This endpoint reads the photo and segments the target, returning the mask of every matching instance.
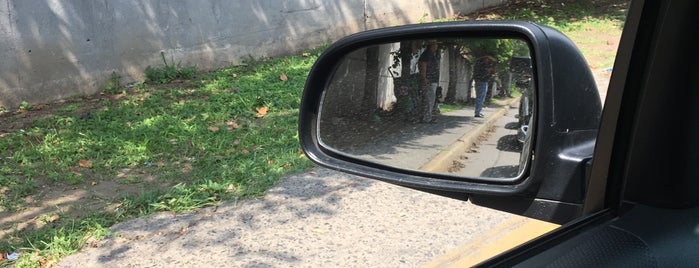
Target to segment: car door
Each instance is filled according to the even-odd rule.
[[[699,263],[695,253],[699,251],[699,199],[696,194],[699,189],[699,179],[688,163],[695,163],[698,156],[697,130],[699,126],[699,111],[693,103],[699,100],[696,75],[690,75],[697,70],[697,58],[688,42],[692,14],[699,10],[699,5],[693,1],[633,1],[628,15],[606,101],[591,170],[589,189],[586,196],[586,215],[549,234],[478,265],[482,267],[687,267],[696,267]],[[665,112],[683,115],[670,117]]]

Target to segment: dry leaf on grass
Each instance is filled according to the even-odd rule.
[[[92,165],[91,161],[85,159],[81,159],[83,160],[80,160],[78,164],[80,166],[78,167],[85,168],[91,168],[92,166]]]
[[[264,106],[262,107],[256,108],[257,113],[257,117],[264,117],[267,113],[269,109],[268,107]]]

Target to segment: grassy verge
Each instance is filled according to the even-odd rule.
[[[192,79],[165,83],[141,84],[114,94],[68,100],[59,105],[39,107],[27,107],[4,119],[23,128],[0,134],[0,214],[8,215],[21,213],[37,203],[29,198],[40,195],[42,189],[48,187],[58,190],[86,189],[112,181],[135,190],[105,201],[103,206],[87,211],[77,202],[63,203],[55,210],[35,217],[35,228],[22,228],[12,221],[1,227],[7,232],[0,240],[0,252],[32,252],[23,255],[18,264],[31,263],[45,266],[79,249],[89,237],[100,237],[108,233],[106,228],[118,222],[159,211],[185,211],[217,204],[222,201],[261,195],[285,175],[307,169],[311,164],[303,155],[298,145],[297,122],[300,95],[310,67],[321,50],[312,50],[298,56],[247,62],[243,65],[201,74]],[[19,123],[25,118],[31,118],[31,122]]]
[[[566,34],[578,46],[590,65],[592,69],[601,69],[613,66],[616,50],[626,14],[629,0],[602,0],[580,1],[569,0],[549,1],[529,1],[517,0],[508,5],[488,10],[484,10],[466,17],[467,19],[490,20],[502,19],[531,21],[552,27]]]

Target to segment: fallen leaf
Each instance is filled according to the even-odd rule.
[[[236,73],[232,73],[231,76],[235,78],[238,76]]]
[[[215,132],[219,131],[219,127],[215,126],[212,126],[208,128],[210,131]]]
[[[310,53],[306,52],[302,53],[302,56],[305,57],[309,57],[310,55]]]
[[[96,186],[97,184],[97,182],[96,181],[92,181],[91,184],[91,186]]]
[[[260,107],[256,109],[257,111],[257,117],[264,117],[267,113],[269,109],[268,107],[264,106],[262,107]]]
[[[287,81],[288,79],[287,75],[284,73],[282,73],[279,78],[281,81]]]
[[[237,122],[233,121],[228,121],[227,123],[226,121],[227,129],[230,131],[241,128],[241,127]]]
[[[88,160],[84,159],[79,161],[79,167],[86,168],[90,168],[92,167],[92,163]]]

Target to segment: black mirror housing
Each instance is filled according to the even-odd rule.
[[[433,23],[394,27],[363,32],[346,37],[334,43],[320,56],[309,74],[302,97],[299,119],[299,137],[301,146],[309,159],[322,166],[448,197],[471,201],[476,204],[551,222],[564,223],[581,215],[587,183],[586,171],[592,156],[602,109],[601,100],[589,66],[575,45],[561,33],[553,29],[528,22],[508,21],[469,21],[465,22]],[[323,95],[338,64],[343,57],[360,48],[380,43],[396,42],[405,39],[460,38],[517,38],[527,41],[530,46],[536,89],[533,95],[535,112],[528,128],[534,133],[528,150],[530,160],[524,168],[525,172],[519,177],[509,180],[473,178],[459,178],[448,175],[406,170],[356,159],[323,147],[318,138],[318,121]]]

